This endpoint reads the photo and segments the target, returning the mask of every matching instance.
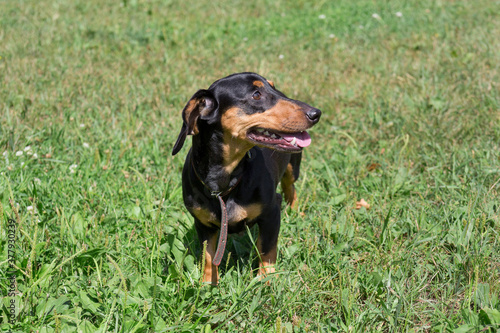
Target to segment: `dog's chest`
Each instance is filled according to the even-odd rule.
[[[246,205],[242,205],[238,204],[233,201],[226,202],[226,208],[228,220],[229,225],[234,225],[244,221],[250,222],[260,216],[262,212],[262,205],[259,203],[255,203]],[[200,206],[188,207],[191,214],[204,224],[208,226],[220,226],[220,219],[217,214],[213,211],[205,207]]]

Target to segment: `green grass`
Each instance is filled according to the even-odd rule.
[[[235,1],[220,4],[208,1],[56,1],[2,1],[0,16],[0,154],[0,250],[1,330],[17,332],[211,332],[497,332],[500,328],[500,5],[499,1],[263,1]],[[173,158],[170,153],[181,125],[180,111],[194,91],[229,73],[253,70],[274,81],[280,90],[323,110],[322,120],[311,132],[313,144],[305,150],[298,190],[300,211],[283,210],[278,273],[266,284],[255,279],[255,252],[250,248],[256,232],[230,238],[219,287],[200,286],[200,251],[191,219],[182,205],[180,173],[187,148]],[[18,295],[8,298],[8,218],[16,219],[15,262]],[[16,303],[15,325],[7,324],[10,300]],[[364,198],[372,208],[355,210],[355,202]]]

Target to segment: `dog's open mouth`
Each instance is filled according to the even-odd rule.
[[[247,133],[247,137],[259,145],[268,147],[274,149],[278,150],[282,150],[292,152],[297,152],[302,150],[302,148],[309,146],[311,143],[311,139],[308,133],[305,131],[293,133],[287,133],[279,132],[261,128],[254,128]]]

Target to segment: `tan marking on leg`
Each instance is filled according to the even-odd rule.
[[[297,197],[294,185],[295,179],[293,175],[293,168],[291,163],[290,162],[287,166],[286,170],[281,180],[281,185],[283,193],[285,197],[285,202],[293,208],[296,208],[297,202]]]
[[[292,201],[290,204],[290,206],[292,209],[296,209],[298,206],[297,194],[295,190],[295,187],[294,189],[294,193]]]
[[[262,245],[259,237],[257,242],[257,246],[259,253],[259,271],[258,275],[260,278],[265,277],[270,274],[275,272],[275,266],[277,258],[277,248],[276,246],[268,251],[267,253],[262,253]]]
[[[205,254],[205,264],[202,282],[209,282],[213,285],[217,285],[219,277],[218,271],[218,267],[212,264],[213,257],[215,256],[217,240],[218,239],[218,235],[216,232],[207,242]]]

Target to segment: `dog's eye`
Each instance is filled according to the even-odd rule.
[[[255,100],[259,100],[261,97],[261,93],[259,91],[255,91],[252,96],[253,99]]]

